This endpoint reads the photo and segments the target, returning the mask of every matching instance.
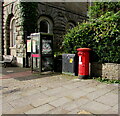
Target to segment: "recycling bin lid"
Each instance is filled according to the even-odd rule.
[[[77,54],[62,54],[62,56],[72,56],[70,57],[74,56],[73,57]]]
[[[92,49],[88,48],[78,48],[77,51],[90,51]]]

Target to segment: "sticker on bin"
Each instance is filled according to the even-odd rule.
[[[73,61],[72,57],[69,61],[69,63],[72,63]]]
[[[83,57],[79,56],[79,64],[82,64],[82,58]]]

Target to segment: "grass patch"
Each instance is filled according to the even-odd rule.
[[[94,78],[95,80],[109,84],[120,84],[120,80],[109,79],[100,77],[96,78]]]

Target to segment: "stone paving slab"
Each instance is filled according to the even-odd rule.
[[[32,101],[31,105],[35,107],[37,107],[41,105],[48,104],[46,103],[52,102],[52,101],[57,99],[58,98],[53,96],[51,97],[47,97],[40,99],[38,98],[37,100],[33,101]]]
[[[97,99],[94,100],[96,101],[103,104],[107,105],[112,106],[116,105],[118,102],[118,96],[115,95],[117,94],[107,93],[109,94],[105,94],[105,95],[100,97]]]
[[[2,98],[3,103],[4,101],[7,102],[13,101],[22,97],[19,93],[17,94],[11,94],[8,96]]]
[[[57,94],[52,95],[59,98],[60,97],[66,97],[70,94],[74,94],[72,92],[72,90],[67,90],[69,89],[65,90],[63,87],[63,91],[61,91]],[[71,97],[70,99],[72,99]]]
[[[85,104],[83,105],[85,106],[81,106],[81,109],[87,110],[87,111],[92,113],[95,114],[102,114],[107,113],[105,112],[111,108],[111,107],[103,104],[101,103],[97,103],[99,102],[92,101],[92,102]],[[109,113],[109,112],[108,111],[108,113]]]
[[[110,92],[111,90],[105,88],[103,89],[98,89],[95,91],[91,92],[86,95],[89,99],[93,100],[106,94]]]
[[[69,90],[61,87],[57,87],[59,88],[50,89],[46,91],[42,92],[47,95],[53,95],[61,93],[59,92],[64,92],[65,90]]]
[[[93,116],[94,114],[117,114],[118,113],[118,85],[117,84],[105,84],[105,83],[100,83],[101,82],[95,81],[96,80],[88,79],[89,80],[77,79],[74,76],[62,75],[62,74],[42,74],[42,75],[32,74],[28,76],[28,75],[26,76],[25,73],[21,74],[18,75],[22,77],[15,77],[15,75],[17,75],[17,71],[18,71],[19,73],[22,72],[22,69],[21,68],[19,72],[17,67],[17,71],[14,71],[16,74],[14,74],[12,73],[12,75],[14,75],[14,77],[11,76],[11,78],[2,80],[2,87],[1,90],[3,94],[3,104],[5,105],[3,106],[3,113],[6,113],[6,114],[79,114],[81,111],[90,112],[91,113],[91,116]],[[4,71],[4,75],[10,74],[9,70],[10,70],[10,68],[8,68],[8,72],[5,73],[5,71]],[[29,70],[25,70],[25,72]],[[6,68],[5,70],[7,70]]]
[[[118,111],[118,109],[119,105],[117,103],[116,105],[111,108],[115,110]]]
[[[45,87],[39,87],[35,89],[41,92],[48,90],[50,88],[43,86]]]
[[[95,87],[90,87],[82,89],[85,93],[90,93],[96,91],[98,89]]]
[[[74,109],[79,107],[85,104],[90,102],[88,99],[84,98],[79,98],[81,99],[77,99],[73,101],[67,103],[61,106],[61,108],[70,112],[70,111],[74,110]]]
[[[103,113],[106,114],[118,114],[118,108],[117,110],[112,108]]]
[[[52,85],[49,81],[46,86],[48,88],[50,88],[52,89],[60,87],[65,84],[65,86],[68,82],[68,81],[63,79],[62,77],[62,80],[60,76],[58,79],[60,80],[56,81],[54,81],[53,80]],[[63,82],[63,80],[64,80],[64,81]],[[70,83],[70,82],[69,81],[69,83]]]
[[[71,81],[71,83],[63,85],[64,88],[71,89],[77,88],[81,86],[84,86],[85,84],[81,82],[78,82],[74,83],[76,82],[72,83]]]
[[[76,90],[72,90],[68,95],[65,96],[72,99],[77,99],[81,97],[86,95],[87,93],[85,91],[79,90],[78,91],[75,89]]]
[[[60,107],[56,107],[58,108],[55,108],[49,111],[44,113],[45,114],[58,114],[56,115],[61,114],[68,114],[66,113],[70,112]]]
[[[120,90],[117,89],[119,88],[116,88],[112,90],[111,93],[115,94],[119,94]]]
[[[58,99],[51,102],[49,102],[49,104],[55,107],[61,106],[62,105],[71,101],[72,100],[66,97],[61,97],[63,98],[58,98]]]
[[[24,114],[24,112],[28,112],[26,111],[33,109],[34,107],[30,105],[25,105],[27,106],[24,106],[20,108],[16,108],[7,112],[7,114]]]
[[[13,100],[15,101],[10,101],[9,103],[15,108],[20,108],[30,104],[32,102],[37,100],[35,99],[42,98],[47,97],[47,96],[41,93],[37,94],[36,94],[28,96],[23,97],[19,99]]]
[[[10,112],[8,111],[14,110],[14,107],[11,107],[13,106],[6,102],[3,103],[2,101],[2,112],[5,113]]]
[[[47,104],[40,106],[36,108],[34,108],[24,113],[27,114],[42,114],[50,110],[54,109],[54,107],[48,104]]]
[[[32,90],[28,90],[21,94],[23,96],[28,96],[33,95],[41,92],[38,91],[40,90],[34,89],[30,89]]]

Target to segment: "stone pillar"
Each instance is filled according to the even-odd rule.
[[[0,1],[0,62],[2,59],[2,43],[1,45],[2,41],[2,1]],[[0,105],[0,115],[2,115],[2,105]],[[0,104],[2,104],[2,93],[0,96]],[[0,63],[0,74],[2,74],[2,68]],[[2,80],[0,80],[0,86],[2,86]]]
[[[3,35],[4,41],[4,52],[5,56],[7,54],[14,55],[14,56],[16,59],[16,65],[21,66],[19,67],[23,67],[24,66],[25,50],[24,36],[23,27],[23,22],[22,24],[23,20],[22,15],[20,7],[20,2],[18,1],[14,1],[16,2],[11,2],[8,4],[6,4],[5,1],[3,7],[4,7],[3,11],[4,13],[3,17],[3,21],[4,37]],[[16,46],[13,46],[15,47],[10,46],[10,28],[12,19],[15,19],[16,21]]]
[[[0,62],[2,59],[2,43],[1,45],[2,41],[2,2],[0,0]]]

